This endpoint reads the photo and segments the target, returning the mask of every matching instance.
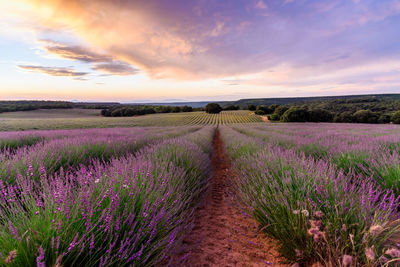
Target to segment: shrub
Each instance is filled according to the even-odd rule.
[[[271,115],[270,118],[272,121],[279,121],[280,120],[280,116],[277,114],[275,113]]]

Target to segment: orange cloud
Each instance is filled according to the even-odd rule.
[[[187,61],[193,50],[192,43],[179,34],[169,25],[163,25],[159,18],[150,11],[143,9],[141,4],[134,4],[127,1],[121,1],[118,5],[110,1],[84,1],[70,0],[66,1],[58,0],[27,0],[35,11],[37,11],[43,25],[55,29],[67,29],[77,34],[95,48],[102,50],[122,61],[126,61],[147,71],[151,74],[156,72],[158,76],[163,76],[163,72],[170,73],[180,62]],[[85,57],[77,57],[77,53],[81,54],[77,47],[70,49],[63,47],[52,46],[47,48],[48,52],[55,53],[66,58],[86,60],[92,60],[100,55],[85,53]]]

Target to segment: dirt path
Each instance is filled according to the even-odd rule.
[[[213,175],[206,200],[204,205],[197,210],[194,227],[192,231],[183,241],[184,245],[183,250],[177,254],[171,266],[264,266],[286,266],[279,263],[279,256],[275,249],[271,240],[264,237],[257,232],[257,223],[240,211],[233,200],[234,195],[231,190],[232,187],[229,181],[233,176],[229,168],[227,157],[223,149],[223,145],[218,129],[213,142],[213,154],[212,158],[213,168]]]
[[[261,116],[262,121],[265,122],[270,123],[271,122],[268,118],[268,116]]]

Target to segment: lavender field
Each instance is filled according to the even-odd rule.
[[[1,175],[0,186],[0,266],[100,266],[123,265],[150,266],[162,259],[176,247],[191,222],[192,214],[206,185],[210,168],[209,153],[214,130],[208,127],[156,128],[134,128],[23,132],[1,133],[2,142],[0,162]]]
[[[149,127],[0,132],[0,266],[166,266],[187,242],[183,242],[195,225],[196,211],[202,204],[212,183],[212,172],[218,172],[211,159],[215,152],[215,136],[218,131],[233,174],[227,177],[232,185],[231,197],[244,214],[253,218],[258,224],[258,232],[273,239],[282,262],[302,266],[310,266],[316,262],[326,266],[395,266],[400,259],[400,156],[400,127],[393,125],[341,124],[264,124],[256,123],[215,126]],[[183,255],[181,264],[189,266],[185,260],[188,255]]]
[[[292,262],[308,265],[317,261],[325,266],[390,266],[398,264],[400,259],[400,230],[399,203],[400,185],[398,181],[400,177],[399,147],[400,143],[400,127],[391,125],[378,126],[347,124],[270,124],[268,125],[224,127],[221,130],[226,149],[237,172],[236,187],[239,192],[240,201],[245,204],[247,210],[259,223],[265,233],[280,241],[280,252]]]

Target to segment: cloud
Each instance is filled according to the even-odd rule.
[[[45,45],[46,51],[66,59],[77,60],[91,64],[93,69],[110,73],[110,69],[120,69],[115,73],[137,73],[136,68],[153,78],[170,78],[178,80],[226,79],[224,78],[263,72],[284,64],[291,67],[295,73],[301,73],[304,68],[315,74],[328,73],[341,68],[361,66],[381,60],[400,57],[400,38],[396,31],[400,26],[398,15],[400,11],[399,0],[375,1],[341,1],[301,0],[261,1],[238,0],[232,1],[197,0],[189,1],[168,1],[158,0],[150,1],[128,0],[110,1],[106,0],[88,1],[53,0],[23,0],[30,5],[31,13],[27,18],[27,22],[34,21],[44,28],[65,33],[83,41],[87,47],[52,44]],[[130,64],[133,71],[119,65]],[[266,9],[269,16],[260,16]]]
[[[59,67],[49,67],[33,65],[18,65],[19,68],[25,70],[33,72],[38,72],[46,74],[53,76],[57,76],[76,77],[80,77],[88,75],[90,73],[75,71],[75,70],[71,68]]]
[[[136,74],[140,71],[128,64],[120,62],[110,62],[112,63],[108,63],[96,64],[96,65],[92,67],[92,69],[106,73],[114,75],[122,75],[120,76],[129,75],[134,75]]]
[[[209,35],[213,37],[217,37],[218,36],[223,32],[225,23],[221,21],[218,21],[216,24],[215,28],[213,29]]]
[[[244,80],[238,79],[225,79],[220,81],[226,85],[232,86],[239,85],[243,82],[244,82]]]
[[[129,75],[136,75],[139,71],[138,69],[125,62],[120,61],[115,59],[111,56],[91,51],[87,48],[82,46],[72,46],[65,44],[60,43],[50,40],[41,40],[40,42],[44,44],[43,48],[44,48],[47,53],[56,55],[62,58],[71,60],[75,60],[80,61],[85,63],[94,64],[91,69],[98,71],[106,73],[112,75],[120,75],[124,76]]]
[[[268,7],[264,2],[263,0],[260,0],[256,3],[255,8],[258,9],[267,9]]]
[[[90,51],[86,48],[81,46],[69,46],[49,40],[41,40],[41,43],[44,43],[44,48],[47,53],[54,54],[58,56],[66,59],[82,61],[87,63],[100,62],[108,62],[112,61],[112,57]]]

